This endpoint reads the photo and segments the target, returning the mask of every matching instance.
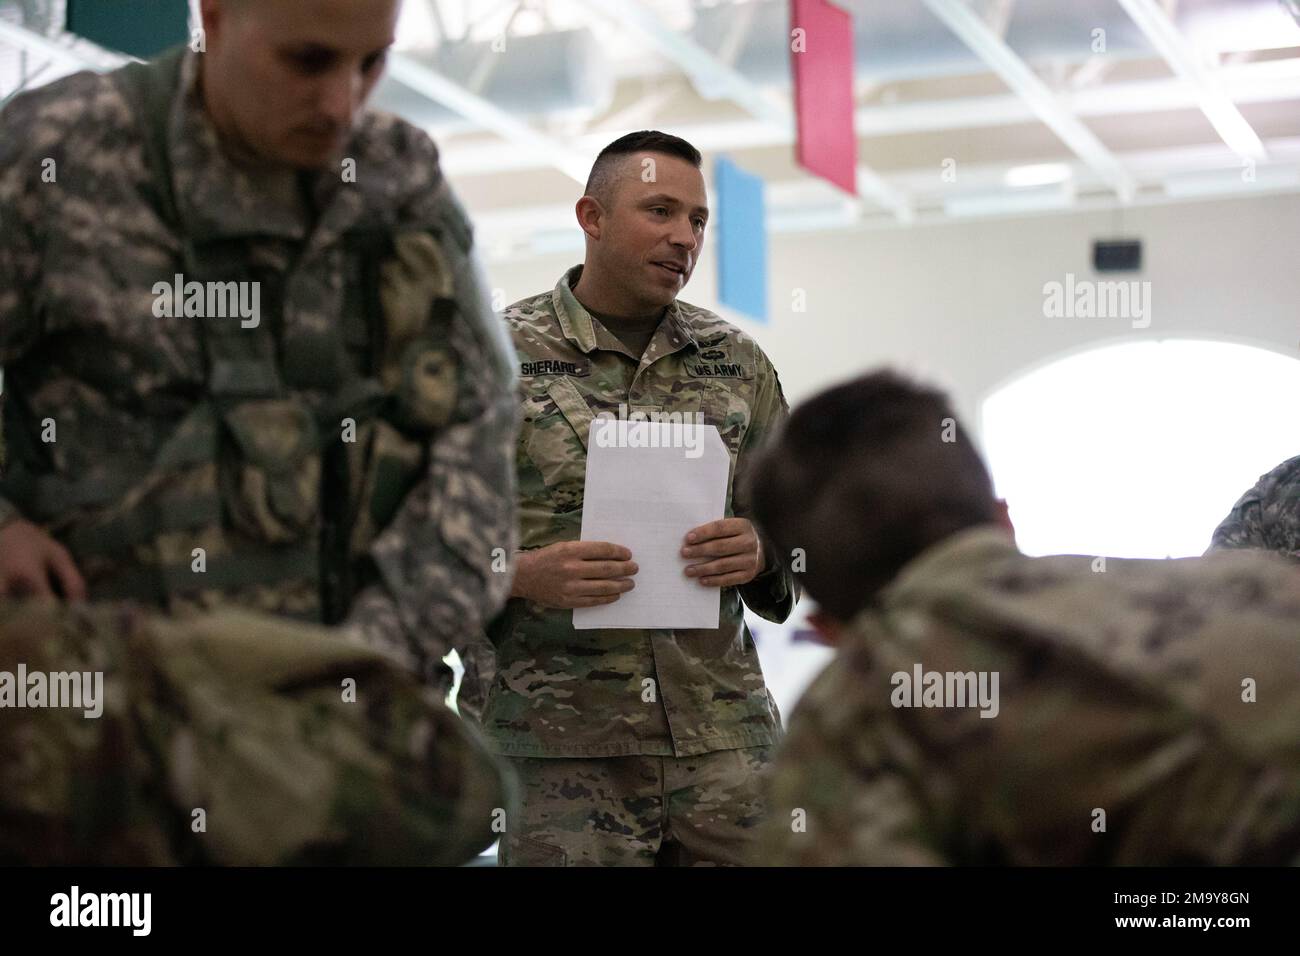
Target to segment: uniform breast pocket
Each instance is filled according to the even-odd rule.
[[[586,449],[574,424],[553,398],[544,394],[529,399],[523,404],[519,454],[535,468],[546,488],[558,513],[570,512],[581,508],[586,467]],[[526,491],[526,481],[521,483],[521,491]]]
[[[710,380],[701,381],[700,411],[703,415],[704,424],[716,426],[733,457],[737,454],[749,429],[752,417],[751,408],[746,389],[740,387],[745,383],[735,382],[726,384]]]

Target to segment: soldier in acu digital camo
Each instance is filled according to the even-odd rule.
[[[510,557],[515,541],[513,456],[516,408],[510,344],[478,274],[468,222],[441,174],[433,142],[408,123],[362,109],[394,38],[400,0],[203,0],[204,52],[185,49],[105,75],[82,73],[14,98],[0,115],[0,359],[5,371],[4,431],[8,462],[0,483],[0,593],[138,600],[169,610],[230,604],[349,628],[440,683],[451,675],[440,659],[462,636],[479,631],[506,600],[510,574],[492,570],[494,553]]]
[[[700,630],[574,629],[572,609],[611,603],[634,585],[637,556],[617,542],[580,541],[589,425],[601,413],[627,418],[631,413],[691,414],[718,428],[739,479],[786,408],[775,369],[753,340],[714,314],[677,300],[700,256],[708,211],[699,153],[678,138],[648,131],[619,139],[599,155],[576,213],[587,240],[586,261],[563,276],[554,290],[517,302],[505,312],[518,354],[523,424],[517,449],[522,549],[508,607],[490,630],[497,668],[481,722],[491,745],[511,759],[521,778],[522,815],[509,819],[501,853],[505,864],[735,864],[744,860],[761,812],[759,781],[781,727],[742,614],[742,603],[769,620],[784,621],[796,599],[787,558],[761,541],[747,518],[749,503],[728,486],[725,517],[693,530],[681,547],[700,586],[722,588],[720,627]]]
[[[1260,478],[1259,482],[1239,499],[1229,514],[1219,525],[1213,534],[1210,550],[1239,549],[1263,549],[1277,552],[1300,561],[1300,455],[1284,462]]]
[[[820,607],[813,620],[840,650],[799,702],[775,765],[757,861],[779,865],[1027,864],[1279,864],[1300,862],[1300,573],[1274,554],[1235,553],[1168,561],[1021,555],[999,517],[987,472],[942,394],[879,372],[824,393],[794,411],[779,439],[756,466],[753,496],[755,519],[781,548],[806,548],[805,587]]]
[[[494,821],[508,816],[512,797],[499,766],[476,735],[413,678],[374,650],[352,646],[330,631],[244,611],[183,612],[171,620],[126,604],[71,607],[47,598],[17,602],[0,599],[0,864],[81,865],[463,864],[495,840]]]

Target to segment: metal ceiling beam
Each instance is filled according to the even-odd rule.
[[[389,77],[428,99],[440,104],[519,148],[519,152],[529,154],[533,161],[528,165],[539,167],[552,166],[579,184],[585,184],[590,170],[591,158],[544,133],[493,103],[479,92],[497,65],[496,53],[485,53],[468,84],[459,83],[408,54],[392,53],[389,58],[386,72]],[[453,37],[448,24],[448,11],[439,0],[424,0],[439,36],[439,43],[460,42],[468,37],[471,23],[469,3],[464,0],[454,9],[460,28]],[[515,2],[515,8],[505,26],[506,32],[523,5]],[[512,0],[506,0],[498,9],[504,9]]]
[[[915,212],[912,201],[906,193],[893,185],[872,169],[859,164],[856,169],[856,185],[860,194],[888,210],[903,224],[911,224],[915,219]]]
[[[1013,126],[1038,120],[1026,103],[1016,95],[967,97],[857,108],[854,122],[859,137],[888,136],[949,130]],[[1199,101],[1185,82],[1172,78],[1108,84],[1074,91],[1060,97],[1065,107],[1079,117],[1099,117],[1196,108]],[[1300,58],[1249,63],[1223,69],[1220,74],[1227,89],[1237,103],[1266,103],[1300,100]],[[664,126],[665,130],[684,137],[705,152],[782,146],[791,143],[793,137],[757,120],[743,119]],[[490,174],[545,166],[546,162],[523,151],[507,153],[493,146],[449,145],[443,152],[444,168],[459,175]],[[584,134],[575,144],[584,152],[598,151],[609,138],[606,132]]]
[[[388,75],[417,92],[441,104],[519,147],[530,152],[544,164],[553,166],[576,181],[585,184],[590,168],[590,158],[539,131],[486,99],[407,55],[396,54],[389,57]]]
[[[1119,0],[1120,4],[1142,31],[1155,49],[1167,62],[1174,73],[1194,88],[1202,111],[1226,144],[1241,157],[1257,161],[1267,159],[1267,153],[1261,140],[1229,96],[1217,71],[1206,63],[1193,45],[1186,39],[1163,7],[1153,0]]]
[[[741,106],[752,115],[776,126],[793,128],[793,117],[789,109],[767,98],[759,87],[734,68],[724,63],[689,37],[670,28],[653,12],[635,0],[576,0],[593,14],[601,17],[629,32],[646,37],[658,51],[682,69],[691,80],[702,97],[709,99],[729,99]]]
[[[741,73],[687,36],[669,28],[651,11],[636,0],[576,0],[583,6],[624,29],[647,37],[661,53],[685,72],[701,96],[707,99],[730,99],[766,125],[785,142],[794,142],[795,119],[793,112],[788,106],[768,98],[760,88]],[[911,221],[911,200],[865,166],[858,166],[857,185],[860,194],[890,210],[903,221]]]
[[[1011,48],[968,6],[958,0],[923,0],[926,6],[998,75],[1060,139],[1112,187],[1123,203],[1131,201],[1136,193],[1136,184],[1109,150],[1061,101]]]
[[[1014,5],[1014,0],[981,0],[979,13],[998,37],[1005,40],[1013,11]]]
[[[733,67],[739,55],[751,36],[758,7],[756,3],[743,3],[734,7],[734,18],[726,35],[716,54],[717,59],[726,66]]]

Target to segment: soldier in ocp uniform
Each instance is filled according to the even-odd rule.
[[[838,645],[838,655],[801,698],[773,769],[770,808],[756,860],[769,865],[1048,864],[1280,864],[1300,862],[1300,577],[1274,554],[1236,553],[1169,561],[1019,554],[996,504],[988,474],[964,430],[944,441],[944,423],[956,419],[945,396],[889,373],[876,373],[823,393],[794,411],[779,438],[754,469],[755,520],[781,547],[805,547],[808,565],[799,576],[820,607],[811,620]]]
[[[0,865],[459,865],[495,841],[494,824],[508,816],[513,798],[508,779],[475,734],[413,677],[374,650],[350,645],[330,631],[248,612],[181,613],[175,620],[120,604],[68,606],[47,598],[17,602],[0,598]],[[56,697],[50,693],[56,682],[68,690]]]
[[[1243,494],[1213,533],[1210,551],[1234,549],[1261,549],[1273,551],[1300,562],[1300,455],[1282,463],[1260,478],[1256,485]]]
[[[708,311],[677,300],[699,259],[709,212],[698,151],[677,137],[643,131],[616,141],[599,154],[576,212],[587,242],[585,263],[563,275],[554,290],[517,302],[505,311],[518,353],[523,424],[517,449],[522,548],[508,606],[489,631],[497,666],[481,722],[492,746],[510,759],[521,780],[522,813],[508,821],[500,855],[506,865],[614,864],[619,865],[732,864],[743,862],[761,812],[760,779],[780,730],[780,718],[765,685],[741,603],[769,620],[784,621],[797,598],[788,557],[760,540],[748,518],[748,501],[733,489],[786,408],[776,371],[753,339]],[[574,629],[572,609],[612,603],[634,586],[637,556],[617,542],[580,541],[589,425],[598,414],[695,414],[718,429],[732,460],[725,517],[693,530],[681,549],[699,586],[722,589],[720,624],[716,629]]]
[[[475,261],[469,224],[441,174],[433,142],[406,122],[362,109],[394,39],[400,0],[203,0],[204,53],[185,49],[105,75],[81,73],[15,98],[0,115],[0,360],[5,369],[7,466],[0,482],[0,592],[134,600],[173,610],[231,604],[328,624],[340,624],[441,684],[450,676],[440,659],[464,635],[482,627],[507,597],[509,574],[492,571],[493,555],[510,555],[514,544],[513,457],[515,414],[509,342],[489,307]]]

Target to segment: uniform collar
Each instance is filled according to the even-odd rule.
[[[175,190],[187,237],[197,242],[258,236],[306,241],[313,217],[303,203],[301,177],[295,170],[272,174],[246,169],[232,162],[222,149],[217,134],[198,97],[199,55],[189,50],[182,63],[179,86],[169,117],[169,146]],[[312,199],[317,205],[315,244],[328,242],[347,231],[367,212],[385,208],[383,197],[368,195],[377,192],[386,195],[386,177],[360,168],[355,183],[344,183],[340,171],[324,170],[311,179]],[[363,164],[356,134],[343,153]]]
[[[906,564],[881,594],[881,604],[886,606],[897,603],[905,603],[914,593],[931,591],[935,582],[945,579],[954,571],[966,567],[991,566],[994,562],[1021,555],[1010,532],[998,525],[984,524],[962,530],[929,547]]]
[[[583,266],[579,265],[570,269],[561,277],[552,294],[552,302],[564,336],[575,344],[585,353],[589,353],[597,347],[596,335],[592,317],[576,298],[572,290],[572,284],[576,283],[581,274]]]
[[[674,301],[670,309],[668,318],[670,325],[670,340],[676,347],[688,344],[698,349],[699,345],[692,325],[686,318],[678,302]]]
[[[566,272],[557,283],[552,295],[552,302],[564,336],[586,353],[593,351],[598,345],[593,318],[577,299],[572,290],[580,278],[583,266],[578,264]],[[679,350],[688,345],[698,348],[698,343],[690,323],[684,316],[679,302],[674,301],[653,337],[651,345],[659,344],[660,339],[666,336],[665,348],[659,351],[660,355]]]

